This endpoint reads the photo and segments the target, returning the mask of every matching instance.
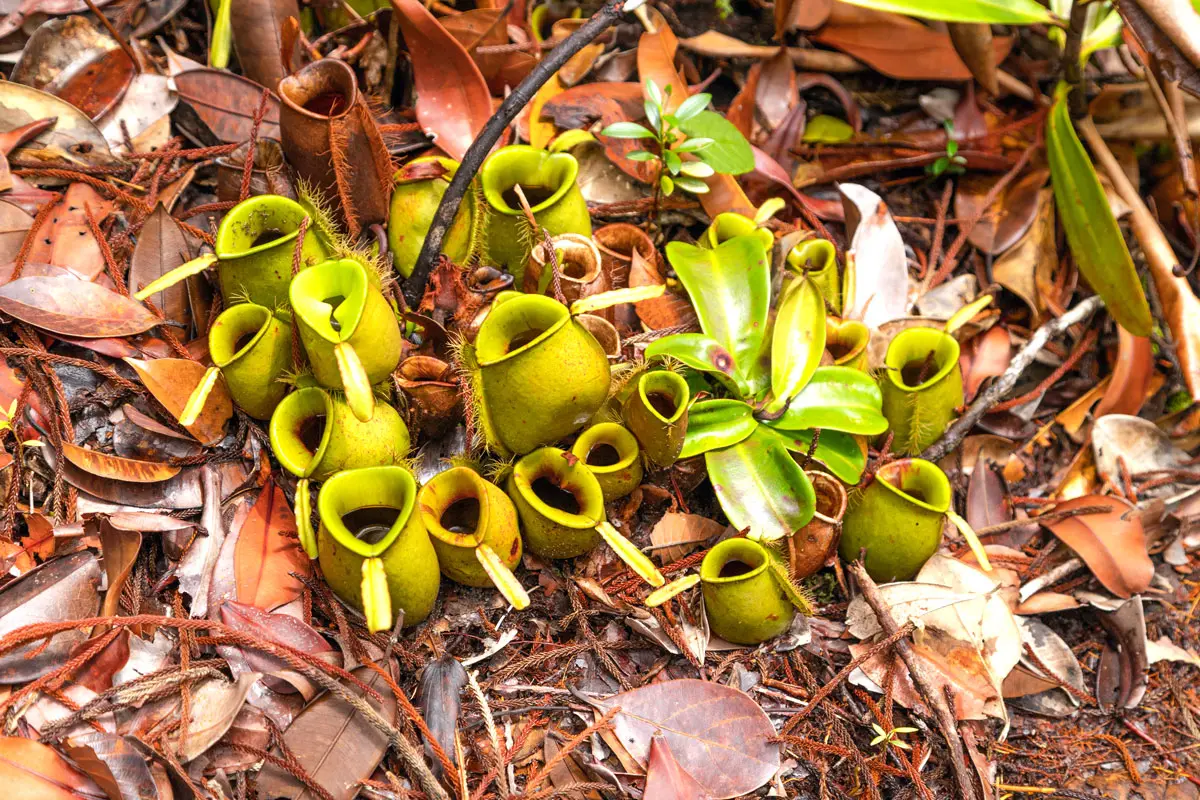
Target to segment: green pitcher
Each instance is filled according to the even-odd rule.
[[[601,488],[605,503],[628,495],[641,484],[644,474],[637,440],[629,430],[617,423],[599,423],[582,432],[572,447],[572,452],[596,478]]]
[[[701,564],[700,575],[706,611],[711,631],[730,642],[737,644],[754,645],[775,637],[788,629],[796,610],[770,568],[770,554],[760,543],[746,538],[733,538],[718,543],[706,555]]]
[[[505,492],[467,467],[457,467],[438,474],[420,489],[418,504],[423,523],[430,535],[443,574],[461,584],[478,587],[495,586],[513,606],[520,610],[529,606],[529,597],[512,571],[521,561],[522,546],[516,509]]]
[[[591,236],[592,229],[589,212],[577,183],[578,163],[573,156],[565,153],[552,153],[526,145],[513,145],[501,149],[489,157],[480,170],[480,181],[489,209],[488,252],[493,262],[505,267],[515,277],[515,285],[522,286],[524,269],[531,247],[527,222],[515,187],[519,184],[538,225],[552,236],[570,232]]]
[[[932,328],[910,328],[896,335],[889,344],[885,358],[885,369],[880,381],[882,396],[882,411],[893,434],[893,451],[907,455],[917,454],[941,437],[964,402],[962,374],[959,364],[959,344],[953,337],[941,330]]]
[[[441,200],[459,166],[458,162],[446,157],[431,156],[416,159],[404,165],[394,176],[395,187],[392,193],[388,223],[388,241],[395,268],[405,278],[411,276],[425,238]],[[464,264],[470,252],[473,232],[476,228],[474,194],[468,192],[443,240],[442,252],[455,263]]]
[[[571,316],[566,307],[549,297],[502,291],[481,326],[468,360],[474,388],[474,405],[490,446],[503,454],[523,454],[567,436],[582,427],[602,405],[608,394],[610,371],[605,351],[593,336]]]
[[[826,348],[832,357],[835,366],[843,366],[863,371],[867,371],[868,361],[867,349],[870,341],[870,331],[862,322],[855,320],[841,320],[834,317],[826,317]]]
[[[665,581],[653,563],[607,521],[602,490],[595,476],[577,457],[558,448],[546,447],[530,453],[517,462],[506,483],[507,492],[514,502],[521,520],[526,544],[531,552],[548,559],[572,558],[587,553],[603,539],[633,571],[653,586],[661,586]]]
[[[209,332],[209,353],[216,367],[224,376],[234,402],[254,419],[269,419],[289,387],[280,379],[291,366],[291,328],[289,319],[276,317],[269,308],[252,303],[244,303],[227,308],[214,322]]]
[[[864,488],[851,491],[843,523],[839,553],[844,561],[858,560],[861,550],[866,549],[865,568],[877,583],[910,580],[937,550],[941,542],[943,524],[952,500],[950,481],[938,466],[928,461],[913,458],[891,462],[879,468],[871,482]]]
[[[394,465],[341,471],[322,486],[318,500],[320,527],[318,535],[319,562],[326,581],[341,600],[364,613],[370,632],[391,630],[395,614],[403,613],[403,625],[408,628],[426,619],[435,605],[440,579],[437,555],[419,514],[415,513],[417,490],[415,478],[405,469]]]
[[[724,212],[717,215],[701,237],[699,241],[700,246],[711,249],[728,240],[741,235],[753,235],[759,237],[762,241],[767,254],[771,253],[774,243],[774,237],[770,230],[757,225],[754,220],[735,212]]]
[[[292,278],[293,252],[301,223],[308,215],[296,201],[277,195],[260,195],[248,199],[233,207],[224,217],[218,229],[215,241],[215,252],[218,259],[218,278],[223,298],[227,305],[247,301],[273,309],[284,305],[288,298],[288,286]],[[327,251],[317,235],[314,226],[309,226],[302,244],[300,270],[305,269],[327,258]]]
[[[622,412],[627,425],[637,438],[648,459],[659,466],[667,467],[675,463],[682,449],[687,428],[690,393],[687,383],[681,375],[667,370],[654,370],[643,374],[638,380],[635,388],[624,401]]]
[[[300,337],[316,379],[322,386],[342,389],[352,410],[362,422],[370,419],[375,403],[371,385],[387,378],[399,363],[402,353],[402,337],[396,317],[390,305],[370,279],[366,268],[356,260],[342,259],[323,262],[296,276],[289,291]]]
[[[277,406],[268,426],[272,450],[282,466],[300,479],[296,494],[296,516],[301,543],[311,557],[317,557],[311,522],[310,480],[321,481],[343,470],[400,464],[407,458],[411,442],[409,432],[402,418],[389,404],[376,404],[371,418],[364,422],[356,417],[342,398],[320,387],[307,386],[287,395]]]
[[[842,309],[841,284],[836,259],[836,249],[831,241],[824,239],[808,239],[797,244],[788,253],[785,260],[789,272],[795,275],[807,274],[816,283],[829,307],[840,314]]]

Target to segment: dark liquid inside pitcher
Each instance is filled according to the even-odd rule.
[[[341,332],[341,324],[334,315],[336,311],[346,299],[343,295],[336,295],[325,298],[323,302],[330,306],[330,313],[329,322],[332,329],[336,332]]]
[[[752,571],[754,567],[742,561],[734,559],[727,562],[722,566],[718,577],[725,578],[735,577],[746,574]]]
[[[619,463],[621,459],[618,451],[613,445],[605,443],[601,443],[592,447],[588,452],[586,462],[589,466],[604,467],[613,466]]]
[[[241,352],[254,338],[258,332],[257,330],[250,330],[241,334],[236,341],[234,347],[234,354]]]
[[[661,416],[666,419],[670,419],[676,412],[678,408],[677,404],[673,396],[665,392],[655,391],[646,394],[646,399],[654,410]]]
[[[322,413],[304,419],[299,425],[298,436],[301,442],[308,451],[315,454],[319,448],[323,437],[326,425],[326,416]]]
[[[522,184],[521,189],[530,208],[535,208],[550,199],[555,194],[556,189],[552,187],[532,185],[528,186]],[[507,206],[512,209],[522,209],[521,203],[515,187],[504,190],[502,197]]]
[[[569,514],[580,514],[581,506],[575,494],[559,486],[547,477],[539,477],[532,482],[532,489],[536,496],[546,505]]]
[[[336,116],[342,113],[348,106],[343,93],[331,91],[318,94],[304,104],[304,109],[315,114],[326,116]]]
[[[272,228],[265,230],[258,234],[251,247],[259,247],[276,241],[286,235],[281,229]]]
[[[510,340],[508,344],[508,352],[512,352],[521,348],[530,343],[546,332],[546,328],[531,328],[515,335]]]
[[[480,513],[480,503],[476,497],[465,497],[457,500],[446,509],[441,516],[440,521],[441,526],[449,532],[459,534],[469,534],[474,533],[477,527]]]
[[[348,531],[358,539],[369,544],[376,544],[386,536],[401,514],[400,509],[388,506],[367,506],[350,511],[342,516],[342,522]]]

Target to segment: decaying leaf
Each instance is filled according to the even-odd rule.
[[[214,678],[203,681],[192,690],[191,711],[186,726],[169,737],[169,745],[174,748],[183,762],[190,761],[203,753],[220,739],[231,726],[242,706],[251,687],[261,677],[256,673],[240,676],[234,683]]]
[[[164,407],[178,419],[181,415],[189,397],[204,376],[206,369],[202,363],[185,359],[162,358],[151,360],[124,358],[125,362],[135,370],[145,386]],[[225,436],[225,426],[233,413],[232,401],[223,381],[218,380],[209,396],[201,414],[187,430],[203,444],[210,445],[220,441]]]
[[[645,797],[657,800],[701,800],[707,796],[701,784],[680,766],[674,757],[664,736],[654,736],[651,741],[646,777]]]
[[[68,461],[81,469],[102,478],[139,483],[151,483],[168,480],[180,473],[180,467],[171,465],[125,458],[88,449],[64,442],[63,452]]]
[[[29,739],[17,737],[0,737],[0,781],[3,781],[4,791],[14,798],[38,798],[42,800],[104,800],[108,796],[94,781],[71,766],[66,760],[47,745]]]
[[[160,322],[149,310],[134,300],[98,285],[69,276],[52,277],[23,277],[0,286],[0,310],[31,325],[56,333],[83,338],[121,337],[148,331]]]
[[[96,615],[100,607],[99,587],[101,576],[99,561],[92,552],[82,551],[49,561],[4,587],[0,594],[0,636],[6,635],[19,628],[38,623],[88,618]],[[12,651],[0,657],[0,677],[6,684],[32,680],[59,666],[74,645],[86,638],[84,631],[72,630],[59,633],[50,639],[47,647],[38,642]]]
[[[900,233],[886,205],[880,196],[857,184],[840,184],[839,189],[843,198],[848,231],[853,231],[849,248],[845,296],[843,301],[845,318],[860,320],[870,328],[876,328],[886,322],[906,316],[909,307],[907,258]],[[849,259],[853,259],[852,278]]]
[[[713,540],[723,532],[726,527],[715,521],[699,515],[669,512],[660,519],[651,532],[651,541],[662,564],[668,564],[683,557],[705,542]]]
[[[300,546],[296,534],[297,527],[295,517],[279,486],[270,480],[263,489],[238,534],[235,563],[238,602],[269,610],[289,602],[299,596],[303,586],[299,576],[306,577],[311,569],[311,561]]]
[[[1056,510],[1063,511],[1090,506],[1107,506],[1109,511],[1102,513],[1080,514],[1045,523],[1046,527],[1080,556],[1104,586],[1119,597],[1127,598],[1140,593],[1148,587],[1153,576],[1154,567],[1147,552],[1147,545],[1140,518],[1136,511],[1111,496],[1089,495],[1057,504]]]

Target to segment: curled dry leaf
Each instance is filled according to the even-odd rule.
[[[258,681],[260,675],[255,673],[241,675],[235,682],[214,678],[205,680],[192,690],[190,712],[185,729],[178,729],[168,737],[167,746],[173,748],[184,763],[194,759],[206,751],[228,731],[241,708],[252,685]]]
[[[0,637],[22,627],[43,622],[57,622],[94,617],[100,608],[99,586],[101,574],[98,558],[89,551],[80,551],[45,563],[4,587],[0,594]],[[56,635],[49,640],[49,644],[37,643],[14,650],[0,657],[0,681],[8,684],[33,680],[61,665],[73,646],[87,637],[83,631],[70,630]]]
[[[289,647],[322,659],[336,666],[342,666],[342,656],[311,626],[288,614],[267,612],[249,605],[232,601],[225,601],[218,610],[220,622],[234,629],[247,632],[260,639]],[[234,676],[255,672],[264,674],[264,683],[275,691],[286,693],[299,692],[307,702],[319,693],[320,687],[304,675],[289,668],[285,662],[254,648],[222,647],[221,652],[228,659]]]
[[[1123,599],[1145,591],[1153,576],[1154,568],[1147,551],[1146,539],[1140,518],[1136,511],[1112,497],[1088,495],[1057,504],[1056,511],[1063,511],[1089,506],[1107,506],[1110,510],[1104,513],[1082,514],[1043,524],[1082,558],[1096,577],[1107,589]]]
[[[264,87],[245,77],[223,70],[205,68],[185,71],[174,76],[173,80],[180,99],[192,107],[200,118],[221,141],[229,143],[245,141],[250,138],[254,118],[260,103]],[[279,139],[280,101],[272,91],[268,96],[267,109],[258,133],[262,137]]]
[[[1123,485],[1125,475],[1131,478],[1162,470],[1169,470],[1181,467],[1190,461],[1188,454],[1174,444],[1165,433],[1152,422],[1135,416],[1111,413],[1096,420],[1092,430],[1092,447],[1097,470],[1102,479],[1107,479],[1118,485]]]
[[[983,334],[972,339],[964,350],[959,362],[962,368],[965,397],[968,402],[973,399],[987,378],[996,377],[1004,373],[1012,359],[1011,339],[1007,329],[1000,325],[995,325]]]
[[[151,360],[125,358],[124,361],[132,367],[148,390],[176,419],[180,417],[189,397],[206,372],[205,366],[199,362],[186,359],[162,358]],[[217,443],[224,438],[226,424],[233,414],[233,405],[227,388],[222,380],[217,380],[200,415],[187,429],[202,444],[209,445]]]
[[[634,304],[638,317],[645,326],[651,330],[656,330],[681,326],[698,326],[698,320],[691,304],[685,297],[681,297],[669,290],[659,297],[639,301]],[[661,257],[656,253],[653,260],[645,259],[639,250],[633,250],[629,270],[629,287],[654,286],[665,285],[666,281]]]
[[[1058,253],[1055,229],[1055,214],[1052,189],[1044,188],[1036,193],[1036,210],[1028,229],[993,263],[993,276],[995,281],[1021,298],[1030,309],[1032,316],[1031,326],[1041,325],[1046,309],[1045,297],[1054,298],[1057,293],[1054,289],[1053,275],[1058,266]]]
[[[164,800],[158,790],[147,759],[137,747],[135,739],[110,733],[89,730],[73,735],[62,747],[71,760],[100,786],[108,798],[136,798],[140,800]]]
[[[847,260],[853,259],[853,278],[848,277],[843,316],[848,319],[858,319],[872,329],[892,320],[906,316],[909,308],[907,258],[902,237],[886,205],[880,196],[860,185],[846,183],[838,186],[843,199],[848,231],[852,231]]]
[[[283,740],[307,774],[335,800],[350,800],[358,795],[361,781],[369,778],[382,759],[388,744],[387,736],[369,724],[353,707],[337,696],[326,691],[306,707],[284,733]],[[386,720],[394,719],[396,700],[380,674],[367,667],[360,667],[352,673],[382,698],[382,702],[354,686],[347,686],[348,691],[360,697]],[[287,771],[268,763],[259,774],[259,791],[269,797],[308,798],[312,796],[308,788]]]
[[[138,483],[153,483],[167,480],[177,475],[181,471],[179,466],[125,458],[88,449],[64,442],[62,448],[65,458],[76,466],[98,477],[114,480]]]
[[[621,744],[639,764],[648,764],[652,737],[660,735],[666,740],[678,764],[702,786],[714,800],[737,797],[754,791],[772,778],[780,763],[779,746],[770,741],[776,731],[757,703],[744,693],[722,685],[698,680],[682,679],[654,684],[595,701],[596,706],[606,711],[615,707],[620,709],[613,721],[614,731]]]
[[[1143,599],[1139,596],[1128,600],[1111,612],[1097,612],[1101,624],[1119,645],[1116,656],[1116,691],[1110,702],[1122,708],[1129,709],[1136,708],[1143,698],[1148,687],[1147,673],[1149,665]],[[1105,670],[1103,657],[1098,673],[1098,696],[1104,704],[1104,694],[1099,687]]]
[[[957,218],[972,218],[982,212],[979,221],[971,230],[967,240],[988,254],[998,255],[1014,246],[1033,224],[1041,208],[1049,203],[1051,195],[1042,196],[1042,190],[1049,176],[1048,169],[1036,169],[1027,173],[1008,185],[987,208],[983,208],[984,198],[1000,178],[979,174],[964,176],[955,192],[954,211]]]
[[[118,529],[105,520],[100,523],[100,537],[107,580],[107,587],[101,612],[104,617],[116,616],[119,609],[120,595],[136,561],[142,541],[142,533]]]
[[[701,784],[679,765],[663,736],[654,736],[651,741],[646,776],[646,784],[644,797],[656,800],[701,800],[707,796]]]
[[[492,114],[491,96],[482,73],[465,49],[418,0],[391,0],[412,59],[416,95],[416,115],[424,130],[434,137],[438,146],[456,160],[460,160]]]
[[[107,796],[97,783],[71,766],[62,756],[48,746],[29,739],[17,737],[0,737],[0,779],[3,783],[5,793],[14,798],[37,798],[41,800],[104,800]]]
[[[66,101],[48,93],[10,81],[0,82],[0,133],[11,131],[38,120],[55,119],[54,125],[25,143],[24,148],[38,150],[60,150],[89,165],[104,165],[113,163],[114,159],[103,134],[85,114]],[[19,147],[14,153],[21,153]]]
[[[420,710],[433,736],[444,752],[454,758],[455,749],[454,745],[460,711],[461,690],[468,684],[468,675],[459,660],[448,654],[443,654],[425,666],[421,676],[420,693]],[[440,761],[436,759],[430,743],[425,742],[425,751],[432,761],[434,772],[440,774],[442,770]]]
[[[238,602],[269,610],[289,602],[299,596],[303,588],[302,577],[307,577],[311,570],[311,561],[299,545],[295,517],[280,487],[270,480],[264,487],[239,532],[234,559]]]
[[[671,563],[693,551],[703,543],[714,539],[725,530],[725,526],[715,521],[699,515],[673,512],[667,512],[656,524],[651,533],[651,542],[663,564]]]
[[[160,320],[138,302],[94,283],[83,281],[71,276],[52,277],[23,277],[0,286],[0,310],[35,327],[55,333],[84,338],[122,337],[145,332],[159,324]]]
[[[1109,414],[1136,415],[1147,399],[1147,393],[1154,370],[1154,357],[1152,343],[1148,337],[1135,336],[1118,325],[1118,348],[1111,380],[1095,411],[1096,419]]]

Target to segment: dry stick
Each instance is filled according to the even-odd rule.
[[[467,190],[488,154],[507,126],[534,97],[539,89],[573,56],[619,20],[626,0],[609,0],[588,21],[553,49],[518,85],[484,126],[464,155],[460,165],[443,196],[425,239],[412,275],[404,284],[404,294],[410,306],[415,307],[420,301],[448,230]],[[635,0],[630,0],[630,5],[641,5]]]
[[[917,658],[906,638],[896,640],[895,648],[907,667],[914,685],[924,698],[951,752],[951,766],[962,800],[975,800],[975,793],[962,742],[958,734],[954,714],[942,694],[934,686],[926,671],[925,665]],[[865,600],[875,614],[884,632],[891,635],[901,629],[893,617],[877,586],[867,573],[861,561],[855,561],[848,566]]]
[[[1063,55],[1063,77],[1072,88],[1068,97],[1070,115],[1074,120],[1087,115],[1086,94],[1083,87],[1083,65],[1080,57],[1087,15],[1090,7],[1086,0],[1074,0],[1070,14]]]
[[[1025,346],[1014,356],[1005,372],[984,392],[978,396],[967,411],[949,427],[941,438],[921,453],[921,458],[936,462],[954,449],[987,411],[998,402],[1000,398],[1014,387],[1021,376],[1049,341],[1075,324],[1082,322],[1104,304],[1098,295],[1085,299],[1058,318],[1045,323],[1033,335]]]

